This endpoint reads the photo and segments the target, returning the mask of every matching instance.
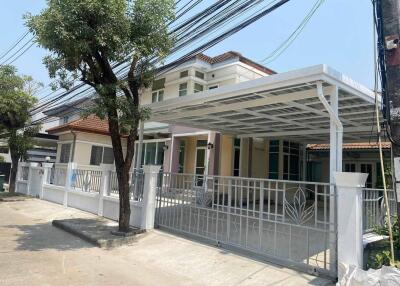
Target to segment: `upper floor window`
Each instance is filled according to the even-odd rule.
[[[114,160],[113,149],[109,147],[97,146],[92,146],[91,152],[90,165],[100,165],[101,163],[106,164],[113,164]]]
[[[152,103],[157,102],[163,101],[164,94],[164,90],[162,88],[161,90],[155,91],[152,92]]]
[[[204,86],[200,84],[196,83],[194,85],[194,93],[201,92],[204,90]]]
[[[202,79],[204,79],[205,75],[204,77],[204,73],[197,71],[195,71],[195,77]]]
[[[67,115],[68,116],[64,116],[62,120],[62,124],[65,124],[69,122],[69,116]]]
[[[209,90],[216,89],[220,86],[217,85],[212,85],[214,86],[209,86],[208,90],[209,88]]]
[[[165,85],[165,78],[161,78],[163,79],[154,80],[152,87],[153,92],[154,91],[162,89],[164,89]]]
[[[188,70],[187,70],[180,72],[180,78],[183,78],[188,77]]]
[[[188,85],[187,83],[183,83],[179,85],[179,96],[183,96],[187,95],[187,89]]]
[[[66,144],[63,144],[61,145],[60,158],[59,162],[62,163],[68,163],[70,161],[71,145],[70,143]]]

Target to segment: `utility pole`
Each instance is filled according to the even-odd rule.
[[[376,0],[377,27],[379,44],[377,49],[380,49],[380,64],[382,75],[382,89],[384,97],[384,109],[383,111],[386,123],[388,125],[389,135],[391,138],[394,161],[395,187],[397,195],[397,211],[399,219],[400,217],[400,45],[399,41],[400,29],[400,0]]]

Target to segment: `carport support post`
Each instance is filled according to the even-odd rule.
[[[143,165],[144,173],[143,200],[141,222],[141,228],[146,230],[154,228],[155,219],[156,199],[157,188],[158,178],[161,166],[155,165]]]
[[[362,190],[369,174],[357,173],[335,172],[334,174],[337,191],[337,202],[339,211],[338,214],[338,268],[338,277],[340,281],[344,274],[345,268],[343,267],[352,265],[363,268],[363,213],[362,209],[363,205]]]
[[[335,182],[334,172],[342,172],[342,155],[343,133],[343,128],[339,119],[339,111],[338,113],[339,101],[338,99],[339,95],[337,86],[333,86],[330,95],[330,103],[329,105],[323,93],[322,82],[317,82],[317,92],[322,104],[324,105],[330,116],[330,181],[329,214],[330,232],[331,234],[329,239],[330,249],[330,264],[332,268],[336,266],[337,259],[336,255],[336,238],[334,234],[336,231],[336,218],[337,210],[334,181]]]
[[[66,207],[68,206],[68,193],[71,189],[73,179],[74,171],[77,167],[76,163],[70,162],[69,162],[67,166],[66,179],[65,187],[64,192],[63,206]]]

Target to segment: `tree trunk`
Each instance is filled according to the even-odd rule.
[[[16,189],[16,182],[18,167],[18,162],[19,160],[12,159],[12,164],[10,173],[9,184],[9,192],[11,193],[15,193]]]
[[[117,172],[119,191],[119,231],[124,232],[129,232],[130,216],[131,212],[130,208],[129,191],[129,169],[125,168],[117,168]]]

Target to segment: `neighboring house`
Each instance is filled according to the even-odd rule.
[[[321,144],[308,145],[300,140],[250,137],[240,138],[229,134],[207,130],[203,128],[184,127],[179,125],[154,122],[145,122],[144,137],[141,159],[141,164],[155,164],[162,165],[165,171],[184,173],[205,174],[289,180],[305,180],[329,182],[329,146]],[[238,53],[231,51],[215,57],[200,54],[156,78],[151,88],[143,91],[141,98],[141,105],[156,103],[162,105],[165,100],[174,101],[198,93],[200,97],[212,90],[272,75],[275,72],[244,57]],[[85,165],[96,165],[113,162],[111,141],[109,137],[107,122],[92,116],[87,119],[80,119],[80,112],[91,102],[90,98],[83,98],[69,104],[65,104],[46,111],[46,115],[59,117],[59,126],[48,129],[49,134],[59,135],[57,159],[60,163],[74,162]],[[378,179],[377,170],[378,155],[376,146],[363,144],[354,145],[344,144],[344,160],[343,167],[345,171],[361,171],[371,174],[367,186],[376,187]],[[244,119],[243,115],[230,118],[233,123],[239,119]],[[385,153],[390,146],[385,142]],[[138,156],[136,151],[135,162]]]
[[[366,183],[366,187],[371,188],[383,188],[381,172],[381,166],[379,158],[379,145],[376,143],[370,143],[347,143],[343,145],[343,171],[348,172],[355,172],[368,173],[369,175]],[[308,165],[307,169],[308,173],[308,180],[319,182],[329,182],[329,144],[309,144],[307,147],[308,161]],[[391,146],[391,142],[383,142],[382,147],[386,168],[390,167]]]

